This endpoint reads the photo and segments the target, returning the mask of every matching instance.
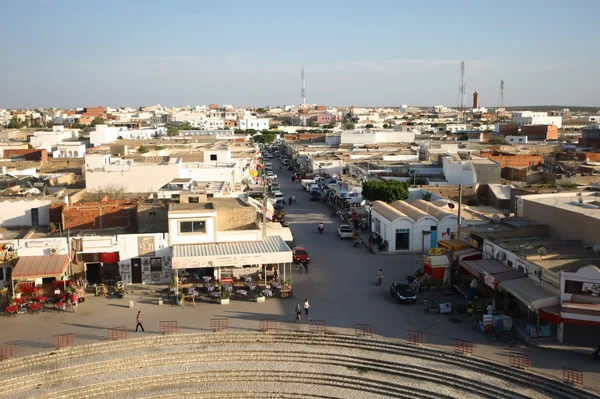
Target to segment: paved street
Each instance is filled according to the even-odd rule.
[[[376,334],[403,339],[406,329],[424,331],[426,343],[451,348],[454,338],[473,341],[476,355],[507,363],[509,351],[519,350],[530,354],[533,369],[562,378],[562,367],[569,367],[585,371],[586,387],[600,388],[600,375],[597,364],[592,363],[587,357],[526,348],[515,348],[472,330],[464,315],[443,316],[425,314],[422,304],[400,305],[390,299],[389,282],[396,279],[402,280],[421,264],[421,255],[377,255],[369,253],[364,247],[354,248],[351,241],[340,240],[336,233],[338,218],[330,218],[326,206],[320,202],[311,202],[299,183],[292,183],[290,171],[279,172],[277,160],[274,164],[285,197],[296,194],[297,204],[285,207],[288,222],[294,233],[296,244],[307,249],[311,258],[308,274],[294,272],[295,299],[268,299],[266,303],[235,302],[225,305],[199,303],[194,307],[158,306],[140,296],[141,291],[122,299],[91,297],[80,307],[78,313],[58,313],[49,310],[39,315],[23,315],[1,318],[0,343],[18,343],[20,355],[50,349],[53,334],[76,333],[75,343],[95,342],[106,339],[106,328],[125,325],[133,332],[136,312],[141,309],[147,334],[157,334],[158,322],[162,320],[178,320],[181,332],[207,331],[210,317],[229,317],[230,329],[255,330],[259,320],[267,318],[280,320],[279,328],[292,330],[307,329],[306,320],[301,326],[292,322],[294,304],[308,298],[311,304],[310,319],[326,320],[329,328],[338,328],[353,333],[354,323],[373,324]],[[384,284],[380,287],[373,285],[378,268],[384,269]],[[321,236],[316,228],[319,222],[325,223],[325,231]],[[129,300],[135,300],[135,309],[128,309]],[[419,297],[442,295],[426,292]],[[451,317],[458,319],[459,323],[450,322]],[[150,292],[155,288],[148,285],[146,292]]]

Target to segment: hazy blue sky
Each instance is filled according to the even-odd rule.
[[[300,69],[305,67],[307,102],[334,105],[458,105],[459,63],[466,60],[467,103],[475,89],[480,92],[483,107],[499,104],[499,82],[505,80],[505,105],[545,104],[600,105],[600,23],[600,0],[546,1],[531,0],[477,1],[448,0],[290,1],[231,0],[219,1],[187,0],[0,0],[0,108],[145,105],[159,103],[164,105],[229,104],[247,106],[298,104],[300,100]]]

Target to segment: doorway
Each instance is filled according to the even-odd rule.
[[[38,208],[31,208],[31,215],[32,223],[32,227],[38,227],[39,225],[39,212]]]
[[[100,284],[102,283],[101,272],[102,266],[101,268],[101,263],[97,262],[92,262],[94,263],[87,263],[85,264],[86,268],[86,281],[87,279],[89,285]]]
[[[430,248],[436,248],[437,246],[437,239],[438,241],[437,232],[437,226],[431,226],[430,243]]]
[[[396,233],[395,248],[397,250],[406,250],[410,249],[410,229],[396,229]]]
[[[132,283],[137,284],[141,284],[142,282],[142,269],[141,258],[132,258],[131,262],[132,274]]]

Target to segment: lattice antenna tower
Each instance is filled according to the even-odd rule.
[[[460,74],[459,97],[459,113],[460,117],[464,118],[466,124],[466,94],[465,71],[465,61],[460,62]]]
[[[500,82],[500,108],[504,108],[504,82],[502,79]]]

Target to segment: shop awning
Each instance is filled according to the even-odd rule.
[[[557,324],[561,323],[561,306],[559,305],[554,305],[556,306],[552,306],[541,308],[539,310],[539,314],[541,319],[548,321],[552,323]]]
[[[63,276],[67,268],[69,260],[67,255],[62,255],[36,256],[21,256],[12,272],[12,278],[16,280],[29,280],[41,278],[59,278]]]
[[[578,303],[565,301],[562,305],[561,310],[561,320],[563,323],[572,324],[600,325],[600,304],[584,303]]]
[[[519,278],[500,282],[499,287],[503,290],[508,292],[530,308],[537,310],[544,307],[548,307],[558,305],[560,301],[559,293],[529,278]]]
[[[506,265],[500,261],[495,259],[480,259],[478,260],[463,261],[459,262],[460,266],[482,280],[488,286],[495,289],[500,282],[516,279],[524,278],[526,275],[511,267]]]
[[[288,263],[292,262],[292,252],[282,237],[278,236],[270,236],[258,241],[228,242],[201,244],[179,244],[173,246],[173,269],[199,268],[229,266],[240,267],[244,265],[275,263]]]
[[[468,249],[464,249],[457,251],[456,251],[452,254],[453,258],[456,261],[469,260],[477,259],[478,255],[480,260],[481,258],[481,252],[475,249],[471,248],[466,248]]]

